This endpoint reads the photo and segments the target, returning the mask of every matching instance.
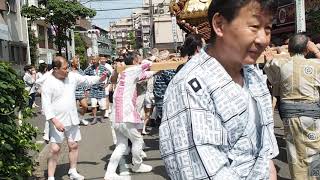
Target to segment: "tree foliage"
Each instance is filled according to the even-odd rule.
[[[82,38],[80,34],[81,33],[76,33],[74,34],[75,44],[75,53],[79,56],[80,62],[80,67],[83,69],[87,67],[88,63],[87,64],[86,53],[86,44],[84,40]]]
[[[32,21],[39,20],[43,20],[54,28],[55,34],[54,43],[57,45],[60,55],[62,47],[66,47],[66,42],[70,39],[66,34],[66,30],[73,27],[75,25],[78,18],[94,17],[97,13],[93,10],[84,6],[77,2],[61,0],[47,0],[45,1],[41,1],[39,7],[33,6],[29,6],[25,5],[22,7],[21,14],[28,18]]]
[[[310,21],[312,25],[311,27],[310,25],[311,34],[319,34],[320,32],[320,10],[311,10],[308,15],[309,18],[310,16]]]
[[[38,54],[38,49],[37,47],[38,39],[35,35],[35,33],[33,29],[32,31],[30,27],[29,29],[29,35],[28,33],[29,39],[30,52],[31,64],[33,64],[34,65],[39,55]]]
[[[128,37],[129,43],[132,49],[136,49],[136,41],[135,34],[133,32],[129,32]]]
[[[27,108],[28,96],[28,92],[26,92],[24,83],[14,70],[6,63],[0,61],[0,136],[0,179],[25,179],[31,175],[33,170],[34,162],[28,154],[31,151],[38,150],[38,148],[34,141],[37,134],[37,129],[30,124],[25,120],[22,121],[21,125],[18,124],[16,112],[21,111],[25,119],[31,116],[31,110]]]

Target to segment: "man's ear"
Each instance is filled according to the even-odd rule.
[[[223,32],[224,26],[226,22],[225,18],[219,13],[217,13],[213,16],[212,20],[211,24],[212,23],[213,30],[215,31],[216,36],[221,37],[223,36]]]

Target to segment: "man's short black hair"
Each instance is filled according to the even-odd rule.
[[[136,57],[138,57],[139,54],[137,52],[133,51],[134,52],[129,52],[125,54],[124,59],[125,64],[128,65],[133,65],[133,62]]]
[[[289,39],[288,48],[288,52],[294,54],[304,54],[306,52],[307,48],[307,44],[309,40],[309,39],[305,34],[299,33],[294,35]]]
[[[198,47],[202,48],[202,36],[199,34],[189,34],[185,40],[185,41],[181,49],[181,56],[183,57],[187,55],[189,56],[193,56],[195,53]]]
[[[29,64],[30,65],[25,65],[24,67],[24,71],[27,71],[33,68],[33,66]]]
[[[277,4],[276,0],[212,0],[208,10],[208,19],[211,29],[211,39],[214,40],[216,35],[212,27],[212,22],[213,16],[217,13],[218,13],[224,17],[228,22],[230,22],[236,17],[239,12],[241,8],[254,1],[259,2],[263,10],[269,11],[273,14],[276,12]]]

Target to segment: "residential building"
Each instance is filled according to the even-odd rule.
[[[152,43],[152,47],[160,49],[158,50],[166,49],[172,52],[175,52],[177,47],[183,43],[185,34],[179,27],[172,18],[170,14],[169,9],[170,0],[144,0],[143,2],[145,7],[149,7],[150,10],[150,1],[152,4],[152,15],[153,19],[151,23],[153,22],[153,24],[150,24],[150,28],[151,32],[150,41]]]
[[[31,60],[34,64],[38,64],[39,60],[44,60],[47,64],[51,64],[53,59],[54,58],[56,54],[56,50],[55,46],[53,42],[53,37],[55,34],[54,27],[53,27],[49,25],[43,20],[38,20],[31,23],[29,23],[31,31],[31,32],[28,33],[34,33],[35,36],[38,40],[37,48],[38,50],[37,55],[38,55],[37,59],[33,60]],[[39,6],[39,0],[28,0],[28,6]]]
[[[27,55],[28,39],[28,34],[26,18],[22,17],[20,11],[21,13],[21,8],[24,3],[24,0],[1,0],[0,3],[0,61],[8,61],[13,64],[17,66],[21,70],[24,65],[30,62]]]
[[[110,33],[109,37],[114,40],[116,45],[116,49],[118,50],[122,48],[130,48],[129,39],[128,40],[129,33],[134,33],[133,22],[132,18],[130,17],[126,17],[128,18],[123,18],[118,21],[110,23],[109,32]]]
[[[150,10],[149,6],[143,6],[143,8],[134,10],[132,17],[134,26],[136,41],[137,48],[150,49],[151,47],[150,39],[151,35],[151,31],[150,24],[151,23],[150,18]]]

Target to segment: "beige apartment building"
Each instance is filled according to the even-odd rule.
[[[154,0],[150,1],[148,0],[144,0],[144,6],[146,6],[150,7],[150,2],[152,2],[152,8],[153,24],[150,24],[151,30],[151,37],[153,41],[153,47],[157,48],[161,50],[163,49],[167,49],[172,52],[175,52],[177,46],[181,45],[183,43],[185,34],[175,22],[173,18],[172,18],[170,14],[169,9],[170,0]]]
[[[110,27],[108,28],[109,34],[109,38],[114,40],[115,41],[116,49],[118,50],[122,48],[130,48],[130,43],[129,45],[128,37],[130,32],[134,32],[133,23],[133,21],[131,17],[126,17],[128,18],[123,18],[118,21],[110,23]]]
[[[160,49],[167,49],[172,52],[176,52],[176,47],[182,44],[184,40],[184,34],[175,21],[171,21],[173,20],[170,14],[169,9],[170,0],[156,0],[148,1],[150,0],[144,0],[141,8],[135,9],[132,14],[131,17],[123,18],[118,21],[111,23],[109,29],[110,38],[115,40],[117,49],[124,48],[130,48],[127,37],[128,37],[129,32],[133,32],[135,35],[137,48],[141,49],[145,53],[154,47]],[[152,3],[150,6],[151,1]]]

